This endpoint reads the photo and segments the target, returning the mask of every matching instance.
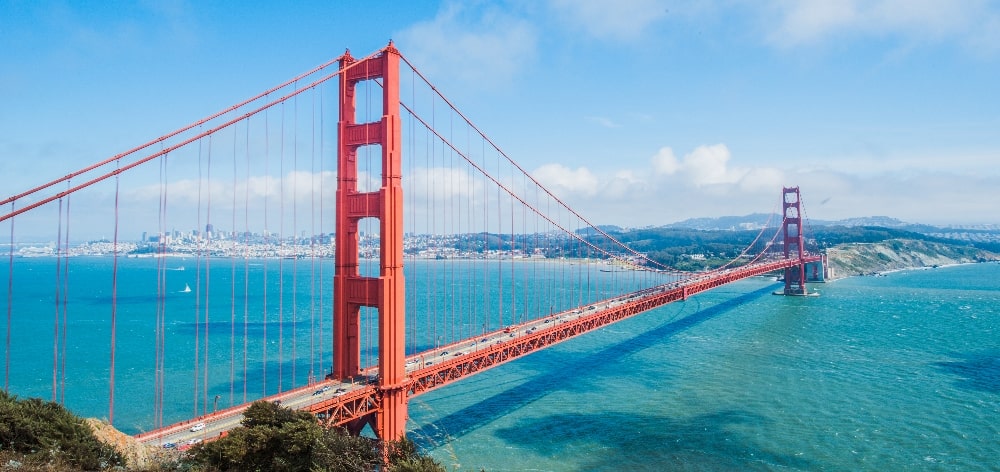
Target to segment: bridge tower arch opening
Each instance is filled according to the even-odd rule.
[[[805,254],[804,239],[802,229],[802,216],[800,192],[799,187],[783,187],[783,254],[785,259],[800,259],[800,264],[785,269],[784,274],[785,285],[784,290],[784,295],[792,295],[803,296],[808,294],[806,286],[806,264],[804,260]]]
[[[354,428],[358,433],[367,423],[382,440],[396,440],[404,437],[407,412],[405,357],[405,311],[403,265],[403,193],[401,183],[401,135],[399,93],[399,54],[391,42],[380,54],[358,61],[347,52],[340,58],[340,70],[337,172],[334,296],[333,376],[342,380],[361,375],[359,318],[361,307],[374,307],[378,314],[378,370],[379,409]],[[362,276],[359,270],[359,222],[367,218],[377,218],[379,229],[379,269],[377,277]],[[356,90],[359,83],[381,79],[382,112],[380,121],[357,123]],[[370,191],[359,185],[358,150],[364,146],[380,147],[381,151],[381,180],[379,189]]]

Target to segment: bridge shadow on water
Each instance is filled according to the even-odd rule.
[[[819,465],[810,460],[764,450],[743,434],[733,431],[731,426],[752,427],[765,424],[765,419],[744,410],[723,410],[714,413],[678,418],[616,412],[593,415],[569,413],[522,420],[511,427],[498,430],[495,435],[509,443],[533,449],[542,457],[559,457],[577,449],[586,450],[587,462],[573,464],[577,470],[716,470],[722,471],[743,470],[771,470],[776,467],[803,470],[816,470]],[[592,453],[595,444],[600,444],[600,453]]]
[[[937,368],[958,377],[955,382],[958,387],[965,389],[993,393],[1000,393],[1000,351],[987,351],[989,352],[967,353],[963,354],[957,353],[951,354],[956,357],[962,360],[934,363]]]
[[[541,370],[537,375],[515,386],[447,415],[431,424],[421,425],[407,435],[421,447],[433,447],[448,442],[450,438],[460,437],[513,412],[558,390],[585,389],[588,382],[597,381],[607,375],[621,374],[621,361],[631,355],[663,342],[668,338],[773,292],[774,284],[751,292],[746,293],[678,319],[674,318],[652,329],[585,356],[558,353],[547,350],[532,354],[519,362],[526,366],[532,358],[540,361],[532,363]],[[546,448],[538,438],[546,430],[560,425],[577,429],[583,427],[582,434],[592,434],[598,443],[612,431],[648,431],[648,424],[662,423],[664,432],[653,438],[644,438],[626,433],[619,446],[630,448],[633,441],[681,441],[686,430],[697,437],[707,437],[707,433],[714,433],[720,437],[731,437],[733,433],[724,433],[721,426],[735,422],[760,421],[746,412],[724,412],[688,420],[674,420],[667,418],[644,416],[638,412],[628,415],[617,413],[592,415],[564,414],[528,421],[514,430],[500,430],[497,434],[505,440]],[[737,443],[725,447],[738,448],[745,451],[753,448],[746,443]],[[681,303],[692,304],[700,303],[697,296]],[[777,463],[796,463],[792,458],[784,458]],[[645,428],[631,427],[640,424],[647,424]],[[804,467],[809,464],[798,463],[794,466]],[[720,448],[724,445],[718,444],[712,447]]]

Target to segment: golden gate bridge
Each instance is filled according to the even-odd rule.
[[[740,254],[716,269],[691,274],[660,264],[590,222],[525,171],[420,73],[391,43],[385,48],[358,60],[347,53],[247,100],[142,145],[2,200],[0,218],[9,228],[3,389],[10,392],[39,391],[51,380],[50,400],[74,405],[73,392],[94,379],[72,374],[80,346],[102,336],[103,375],[96,382],[107,386],[107,419],[114,424],[122,393],[141,413],[129,419],[140,440],[152,443],[214,437],[237,425],[248,402],[264,399],[315,413],[324,423],[393,440],[405,435],[408,399],[631,316],[748,277],[783,272],[785,295],[807,295],[806,281],[816,280],[823,256],[807,252],[799,187],[782,188],[780,222],[766,226]],[[78,280],[80,254],[100,254],[111,266],[106,280]],[[23,242],[20,234],[42,232],[55,241],[39,249]],[[129,297],[145,297],[156,313],[135,313]],[[47,267],[46,281],[20,269],[27,261]],[[130,267],[144,259],[155,276],[134,277]],[[78,234],[96,231],[112,237],[81,245]],[[122,323],[149,328],[129,331],[123,343]],[[85,328],[96,311],[105,322]],[[178,259],[194,264],[194,270],[173,266]],[[122,236],[144,232],[141,244]],[[123,378],[119,365],[127,359],[130,374]],[[185,359],[183,373],[176,372],[174,359]],[[24,293],[40,286],[43,297]]]

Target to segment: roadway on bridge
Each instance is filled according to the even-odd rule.
[[[628,301],[633,296],[625,296],[585,307],[571,310],[521,324],[515,325],[468,340],[443,346],[408,358],[405,365],[407,374],[445,361],[472,354],[485,347],[515,339],[521,335],[532,333],[543,327],[552,326],[584,317],[603,309],[612,308]],[[240,406],[171,426],[148,436],[142,436],[141,440],[148,444],[168,445],[183,450],[199,442],[217,438],[224,432],[239,426],[243,418],[242,410],[248,405]],[[306,409],[309,405],[340,396],[375,382],[374,369],[370,369],[354,382],[324,381],[262,399],[267,401],[280,402],[281,406],[296,409]]]
[[[642,298],[698,284],[713,277],[708,275],[702,275],[677,282],[662,285],[547,316],[521,324],[514,325],[470,339],[439,347],[408,358],[405,367],[408,374],[451,360],[473,355],[479,350],[495,345],[515,341],[520,337],[599,313]],[[172,425],[156,431],[139,435],[139,440],[144,443],[185,449],[199,442],[218,438],[221,434],[240,425],[243,418],[242,412],[250,404],[244,404],[185,422]],[[294,409],[305,409],[314,404],[336,398],[376,383],[377,368],[364,370],[363,375],[349,381],[328,380],[267,397],[260,400],[280,402],[282,406]]]

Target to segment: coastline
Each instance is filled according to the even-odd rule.
[[[843,244],[827,250],[828,262],[831,274],[827,279],[828,282],[843,278],[861,276],[883,276],[897,272],[911,270],[923,270],[996,261],[1000,261],[1000,255],[988,251],[966,246],[959,246],[915,240],[894,239],[875,243],[857,243]]]

